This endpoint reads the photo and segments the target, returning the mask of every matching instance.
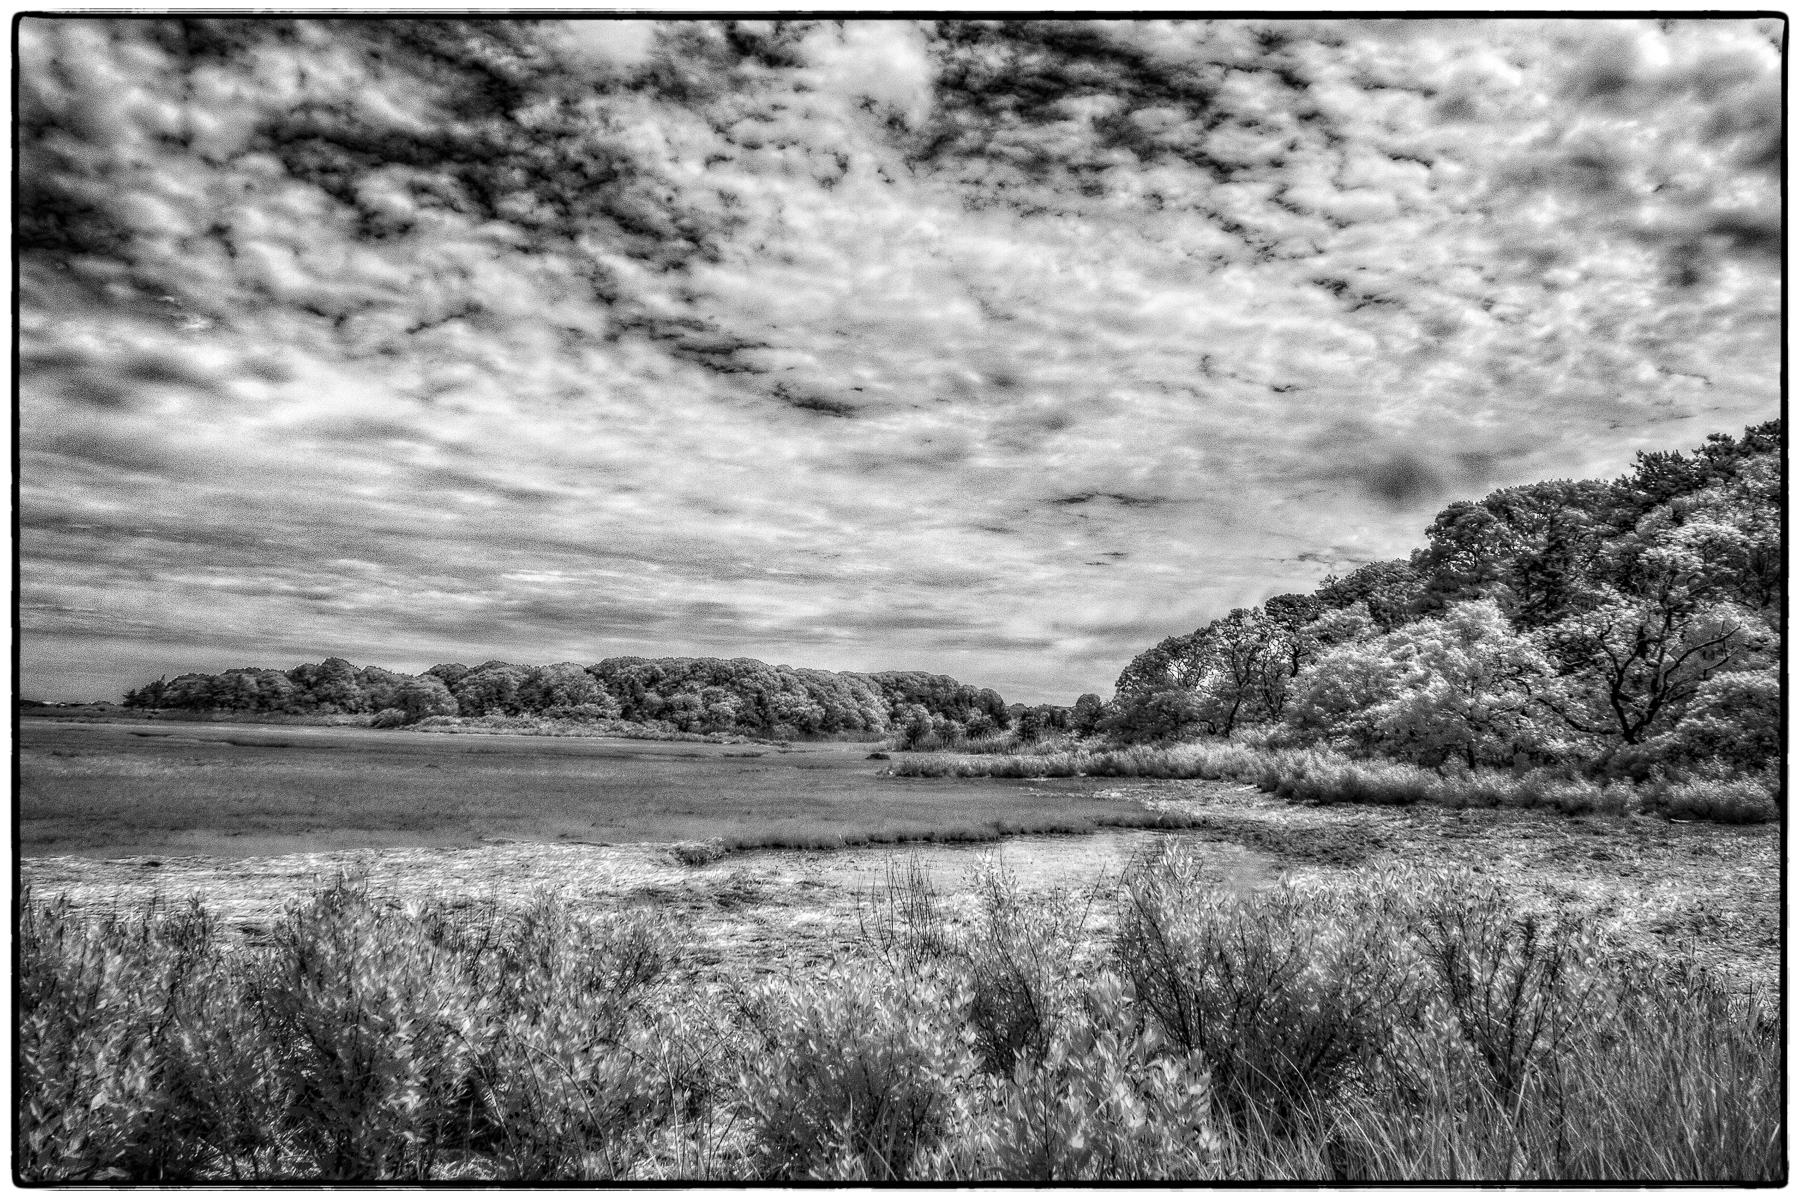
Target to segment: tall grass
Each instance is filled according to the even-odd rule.
[[[1780,781],[1761,777],[1658,779],[1642,784],[1581,778],[1549,770],[1515,772],[1487,769],[1450,774],[1396,761],[1355,759],[1324,748],[1268,748],[1227,741],[1203,741],[1170,745],[991,755],[916,754],[894,759],[889,769],[894,776],[1032,778],[1083,776],[1223,780],[1247,783],[1278,796],[1330,804],[1435,804],[1450,807],[1510,807],[1551,809],[1570,814],[1648,811],[1686,818],[1749,824],[1780,819]]]
[[[975,879],[971,905],[950,905],[916,864],[898,865],[862,903],[863,939],[848,955],[810,975],[718,978],[697,972],[676,930],[644,912],[589,913],[549,896],[517,910],[444,901],[398,906],[345,879],[296,904],[264,947],[229,944],[202,906],[161,906],[134,916],[82,916],[65,901],[24,896],[20,934],[17,1176],[22,1182],[770,1180],[1580,1180],[1777,1182],[1785,1177],[1779,1023],[1757,998],[1733,994],[1692,960],[1623,955],[1541,897],[1511,893],[1482,875],[1383,868],[1248,892],[1218,892],[1191,853],[1172,845],[1084,892],[1028,896],[997,866]]]

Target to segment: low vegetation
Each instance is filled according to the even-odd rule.
[[[681,932],[647,911],[582,912],[548,897],[515,909],[447,900],[397,905],[346,879],[294,904],[263,945],[235,945],[200,904],[86,918],[64,900],[24,896],[19,941],[17,1174],[22,1181],[385,1180],[1486,1180],[1779,1181],[1784,1170],[1779,1025],[1760,997],[1734,993],[1692,960],[1627,954],[1548,901],[1464,872],[1368,869],[1246,892],[1213,890],[1192,854],[1173,844],[1085,891],[1027,895],[992,863],[975,882],[973,907],[946,905],[921,871],[901,865],[863,903],[862,939],[842,961],[792,978],[695,972]]]
[[[880,773],[865,744],[713,745],[698,740],[609,742],[580,738],[534,739],[500,736],[424,736],[362,729],[243,729],[201,724],[78,727],[32,722],[20,729],[20,848],[26,855],[270,854],[381,846],[467,845],[491,837],[544,842],[701,842],[714,840],[731,849],[758,847],[826,848],[913,840],[982,841],[1010,834],[1087,832],[1106,827],[1180,827],[1183,818],[1124,800],[1014,785],[894,778]]]
[[[1460,808],[1485,807],[1547,808],[1567,813],[1656,813],[1679,819],[1703,819],[1729,823],[1758,823],[1780,819],[1782,786],[1775,773],[1699,774],[1671,779],[1658,773],[1643,781],[1591,779],[1562,768],[1513,771],[1489,768],[1442,771],[1389,760],[1358,759],[1325,748],[1276,748],[1216,739],[1160,746],[1028,748],[1012,753],[912,754],[893,759],[889,770],[898,777],[988,777],[1029,779],[1083,776],[1244,781],[1280,797],[1320,803],[1408,804],[1422,802]]]
[[[420,732],[463,734],[521,734],[535,736],[600,737],[630,740],[686,742],[728,745],[768,744],[787,745],[785,741],[755,738],[733,733],[704,733],[684,732],[662,724],[652,725],[616,719],[539,715],[496,715],[473,717],[439,715],[422,718],[410,726]],[[371,722],[374,728],[393,728],[403,725],[402,721],[377,717]]]

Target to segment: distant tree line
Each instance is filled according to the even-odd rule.
[[[123,703],[133,708],[305,715],[372,714],[384,725],[412,724],[431,716],[524,716],[627,721],[692,733],[728,733],[785,738],[852,736],[959,739],[1007,729],[1011,719],[1004,698],[990,689],[978,689],[947,676],[915,672],[838,672],[770,665],[753,659],[613,657],[587,666],[569,662],[534,667],[491,660],[476,667],[442,663],[415,677],[374,666],[359,667],[335,657],[286,670],[238,668],[212,675],[195,673],[158,681],[127,693]]]
[[[1422,547],[1404,559],[1372,563],[1303,595],[1280,595],[1158,644],[1135,657],[1120,676],[1102,725],[1124,740],[1145,741],[1263,727],[1277,738],[1440,767],[1573,763],[1641,776],[1656,767],[1761,771],[1772,768],[1782,748],[1781,618],[1783,602],[1781,422],[1748,427],[1740,438],[1715,433],[1694,453],[1639,453],[1633,471],[1614,481],[1555,481],[1502,489],[1481,500],[1453,502],[1436,516]]]

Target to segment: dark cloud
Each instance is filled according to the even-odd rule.
[[[1395,509],[1412,508],[1421,502],[1439,498],[1444,492],[1444,482],[1429,464],[1415,457],[1402,454],[1356,468],[1354,472],[1371,497]]]
[[[1055,505],[1066,506],[1083,505],[1096,500],[1107,500],[1127,508],[1150,507],[1168,503],[1167,498],[1156,496],[1139,496],[1114,492],[1103,493],[1089,492],[1082,492],[1053,498],[1050,502]]]

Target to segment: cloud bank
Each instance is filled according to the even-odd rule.
[[[158,673],[344,656],[410,670],[445,660],[589,661],[622,652],[742,655],[828,668],[940,670],[1029,702],[1101,691],[1142,646],[1241,605],[1407,550],[1445,500],[1537,478],[1616,474],[1639,448],[1677,448],[1779,411],[1780,25],[1753,21],[783,22],[28,19],[20,27],[20,616],[26,693],[103,696]]]

